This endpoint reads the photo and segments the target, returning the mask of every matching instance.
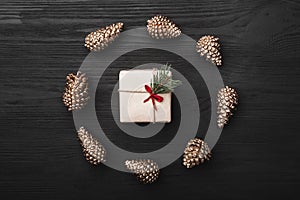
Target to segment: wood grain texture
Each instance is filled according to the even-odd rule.
[[[90,198],[113,199],[129,198],[156,199],[166,196],[170,199],[202,198],[207,199],[295,199],[299,194],[298,189],[300,185],[299,117],[300,97],[299,91],[300,61],[299,53],[300,47],[300,5],[298,1],[219,0],[207,1],[150,1],[146,0],[108,1],[71,0],[53,1],[40,0],[16,1],[0,0],[0,64],[1,68],[0,101],[0,199],[86,199]],[[99,27],[118,21],[124,22],[127,29],[145,25],[146,20],[156,14],[162,14],[168,16],[181,28],[183,32],[196,40],[204,34],[214,34],[221,38],[224,65],[220,70],[225,83],[237,89],[240,95],[240,104],[235,116],[224,130],[220,139],[213,151],[213,160],[192,170],[186,170],[181,164],[181,159],[164,169],[157,184],[145,186],[137,183],[132,175],[116,171],[105,166],[95,167],[89,165],[83,158],[76,137],[71,113],[67,112],[61,101],[66,75],[77,70],[88,52],[83,46],[83,39],[87,33]],[[109,111],[106,104],[98,104],[97,109],[102,117],[108,131],[114,132],[114,127],[109,127]],[[140,59],[146,62],[153,59],[158,62],[167,57],[154,51],[146,51]],[[110,80],[116,77],[109,70],[99,89],[106,91],[112,86]],[[124,148],[132,149],[133,141],[111,136],[112,140]],[[135,55],[127,56],[114,63],[118,66],[125,63],[129,65],[135,63]],[[187,68],[185,76],[192,81],[202,80]],[[209,97],[202,96],[201,111],[206,109],[210,106]],[[153,148],[151,143],[142,141],[147,150]],[[174,63],[185,63],[176,57],[168,57],[173,59]],[[154,142],[159,146],[166,141],[162,140]],[[207,124],[203,123],[203,130],[207,129]]]

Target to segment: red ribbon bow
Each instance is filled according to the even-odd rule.
[[[153,106],[156,111],[157,109],[157,108],[155,104],[155,99],[157,102],[161,102],[163,101],[163,97],[159,96],[158,94],[154,94],[151,88],[152,87],[150,87],[147,85],[145,85],[145,89],[150,95],[148,98],[144,100],[144,104],[145,103],[151,99],[152,101]]]

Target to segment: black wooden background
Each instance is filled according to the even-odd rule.
[[[299,130],[299,96],[300,29],[299,25],[300,9],[299,1],[294,0],[278,1],[244,0],[182,1],[176,0],[161,2],[142,0],[115,1],[65,0],[60,1],[32,0],[14,1],[0,0],[0,64],[1,68],[0,101],[0,199],[117,199],[121,198],[144,199],[157,199],[167,195],[169,199],[295,199],[299,194],[300,178],[298,170],[300,166],[299,147],[300,134]],[[220,70],[225,83],[237,89],[240,95],[240,104],[235,116],[224,130],[218,143],[213,150],[213,159],[201,166],[188,170],[183,167],[180,159],[163,170],[157,183],[150,185],[139,184],[131,174],[116,171],[105,166],[93,167],[84,160],[77,140],[71,113],[67,112],[61,101],[66,75],[77,70],[88,52],[82,45],[85,35],[99,27],[119,21],[125,22],[126,30],[145,25],[147,19],[156,14],[163,14],[175,21],[184,33],[197,40],[203,34],[213,34],[220,37],[224,59],[224,65]],[[146,62],[154,58],[158,61],[164,58],[163,54],[158,54],[154,51],[147,51],[143,54]],[[123,148],[131,148],[134,144],[122,138],[114,137],[115,142]],[[101,86],[104,90],[112,85],[108,76]],[[187,69],[187,79],[194,74]],[[134,58],[124,58],[124,62],[130,60],[134,64]],[[104,105],[100,104],[96,106],[100,109]],[[143,142],[149,147],[151,143]],[[207,107],[209,102],[203,101]]]

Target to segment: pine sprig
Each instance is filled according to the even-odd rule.
[[[183,83],[179,80],[173,80],[170,74],[171,65],[165,64],[167,65],[163,65],[157,72],[158,73],[153,74],[153,77],[151,81],[150,86],[154,94],[159,94],[172,92],[174,88],[175,88],[182,84]]]

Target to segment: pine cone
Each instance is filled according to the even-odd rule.
[[[218,66],[221,66],[222,64],[222,57],[219,51],[220,49],[219,38],[213,36],[207,35],[208,36],[204,36],[199,39],[196,46],[197,52],[199,52],[201,56],[207,55],[206,56],[207,60],[209,60],[214,64]]]
[[[181,30],[171,21],[166,17],[165,16],[157,15],[147,21],[148,25],[147,24],[148,31],[150,35],[152,38],[161,39],[170,38],[174,38],[178,37],[181,33]]]
[[[137,179],[145,184],[152,183],[158,179],[159,171],[158,165],[153,161],[149,159],[145,159],[141,160],[126,160],[125,163],[127,169],[134,173],[137,177]]]
[[[217,97],[217,101],[218,105],[217,110],[218,116],[217,123],[220,128],[221,128],[226,124],[228,123],[229,119],[233,114],[234,109],[235,110],[238,103],[238,95],[236,91],[234,89],[227,86],[226,87],[219,90]]]
[[[211,153],[209,148],[207,144],[203,141],[197,138],[196,138],[189,141],[184,151],[183,160],[183,165],[187,167],[187,168],[191,168],[202,163],[206,160],[209,160],[211,156]]]
[[[123,27],[123,23],[119,22],[118,23],[107,26],[104,28],[99,29],[96,31],[92,32],[86,36],[85,41],[85,47],[89,49],[91,51],[95,51],[102,50],[107,47],[109,43],[113,42],[116,37],[118,36],[121,31],[121,30]]]
[[[68,111],[81,109],[86,105],[89,98],[88,93],[88,87],[87,78],[85,74],[78,71],[76,75],[72,74],[69,74],[66,78],[66,82],[65,91],[63,95],[63,102],[68,109]]]
[[[106,153],[104,147],[83,127],[80,127],[79,131],[78,129],[78,137],[82,146],[84,155],[87,161],[89,161],[91,164],[96,165],[100,164],[100,163],[105,161],[104,158]]]

